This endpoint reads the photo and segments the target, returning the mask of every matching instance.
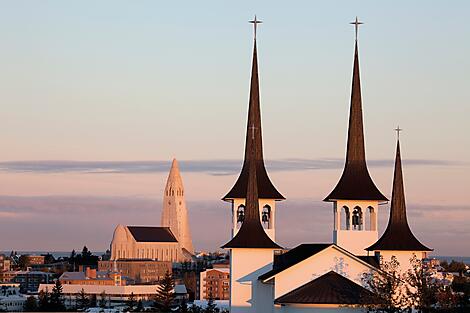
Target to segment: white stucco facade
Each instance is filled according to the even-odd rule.
[[[333,271],[347,278],[363,287],[362,280],[363,274],[375,269],[370,265],[348,253],[342,249],[335,246],[330,246],[322,251],[296,264],[277,274],[266,282],[274,278],[274,300],[297,288],[331,271]]]
[[[115,229],[111,246],[111,260],[126,259],[153,259],[161,261],[182,262],[185,258],[178,242],[137,242],[132,235],[127,226],[119,225]]]
[[[272,269],[272,265],[274,253],[273,249],[237,248],[230,250],[230,286],[231,290],[230,309],[230,313],[239,313],[272,312],[273,308],[273,286],[270,284],[265,284],[258,280],[259,276]]]
[[[378,217],[379,201],[351,200],[336,200],[333,206],[334,219],[333,230],[333,242],[339,246],[356,255],[368,255],[365,249],[375,243],[378,239]],[[356,222],[354,224],[354,214],[358,211]]]

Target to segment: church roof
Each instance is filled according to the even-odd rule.
[[[257,178],[257,185],[259,198],[281,200],[285,199],[274,186],[267,173],[264,163],[262,143],[261,115],[260,110],[259,87],[257,53],[256,38],[254,44],[249,104],[244,160],[241,172],[235,184],[232,188],[223,198],[223,200],[229,200],[238,198],[242,199],[246,198],[247,193],[249,164],[252,158],[256,164]],[[250,152],[253,148],[255,154],[252,156]],[[254,140],[251,139],[253,135]]]
[[[413,234],[410,228],[407,220],[405,196],[402,169],[400,146],[399,140],[397,140],[394,174],[392,196],[389,221],[386,230],[378,241],[366,249],[367,251],[390,250],[413,251],[431,251],[433,250],[423,245]]]
[[[127,227],[134,238],[137,242],[178,242],[177,240],[171,231],[169,227],[161,227],[139,226],[127,226]]]
[[[373,293],[352,281],[333,271],[331,271],[299,287],[280,297],[275,300],[275,304],[345,304],[349,305],[369,303],[379,303]]]
[[[252,158],[250,159],[248,170],[248,185],[246,197],[246,204],[244,220],[239,230],[233,238],[221,248],[258,248],[283,249],[273,241],[266,233],[260,221],[259,202],[257,180],[257,168]],[[252,156],[255,153],[254,148],[251,152]],[[253,142],[254,138],[251,139]]]
[[[275,255],[273,266],[272,270],[258,277],[261,281],[269,278],[306,259],[316,254],[333,245],[334,244],[328,243],[320,243],[318,244],[302,244],[284,253],[279,255]]]
[[[376,187],[369,174],[366,162],[363,123],[362,105],[360,79],[357,39],[355,45],[351,98],[347,147],[345,166],[341,177],[335,188],[323,201],[348,200],[368,200],[389,201]]]

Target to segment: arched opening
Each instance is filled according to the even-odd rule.
[[[350,211],[348,207],[347,206],[343,206],[341,210],[341,222],[340,229],[343,230],[349,230],[350,228]]]
[[[272,228],[271,221],[271,208],[270,206],[266,204],[263,208],[261,218],[263,226],[263,227],[268,229]]]
[[[240,227],[244,220],[245,216],[245,205],[242,204],[238,206],[237,211],[237,226]]]
[[[355,230],[362,230],[363,228],[363,216],[362,209],[358,206],[356,206],[353,211],[352,214],[352,229]]]
[[[374,207],[370,206],[369,206],[366,211],[365,225],[364,226],[366,230],[374,231],[377,230],[376,223],[376,213]]]

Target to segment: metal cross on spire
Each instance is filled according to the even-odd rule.
[[[258,20],[257,19],[256,15],[255,15],[253,20],[249,21],[249,23],[255,24],[253,25],[254,27],[254,38],[256,41],[257,25],[258,24],[262,23],[262,21]]]
[[[398,126],[397,127],[395,130],[397,133],[397,140],[399,140],[400,136],[400,132],[404,130],[402,129]]]
[[[252,124],[249,128],[252,132],[252,140],[254,140],[255,134],[255,130],[258,128],[253,125],[255,124]]]
[[[359,21],[357,16],[356,15],[355,21],[351,22],[350,24],[355,26],[355,38],[357,42],[358,35],[358,31],[359,25],[365,24],[364,23]]]

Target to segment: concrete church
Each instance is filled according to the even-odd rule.
[[[263,158],[256,38],[256,16],[254,22],[255,31],[244,163],[239,177],[234,186],[223,199],[232,203],[232,239],[222,247],[230,251],[230,309],[232,313],[241,312],[360,312],[359,300],[371,294],[362,282],[363,273],[378,271],[380,267],[380,257],[386,260],[395,255],[405,270],[412,255],[422,259],[432,250],[420,243],[410,230],[407,220],[399,140],[397,140],[392,196],[388,226],[379,239],[377,218],[380,205],[389,201],[376,187],[368,171],[365,154],[357,34],[358,20],[352,23],[356,26],[356,35],[346,157],[343,173],[335,188],[324,200],[333,203],[332,243],[303,243],[291,249],[284,249],[275,242],[275,202],[285,199],[271,182],[266,171]]]
[[[160,261],[180,262],[190,260],[194,252],[190,230],[187,208],[185,203],[183,182],[179,171],[178,162],[174,159],[171,167],[163,197],[163,207],[160,227],[148,226],[130,226],[118,225],[115,229],[111,245],[111,260],[123,260],[150,259]]]

